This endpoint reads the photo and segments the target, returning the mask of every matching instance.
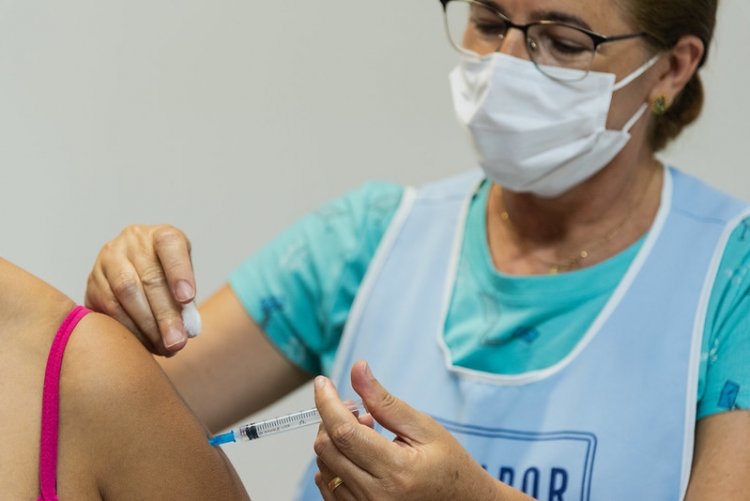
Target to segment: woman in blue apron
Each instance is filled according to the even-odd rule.
[[[477,151],[479,168],[415,189],[373,182],[304,218],[237,269],[226,285],[200,308],[208,336],[162,364],[184,397],[211,429],[218,430],[277,399],[317,374],[316,397],[324,422],[314,447],[318,456],[301,485],[301,499],[542,499],[547,500],[736,499],[746,491],[750,458],[750,416],[741,409],[750,405],[748,270],[748,206],[657,160],[655,154],[699,116],[704,96],[698,70],[705,62],[716,19],[716,0],[441,0],[448,37],[460,56],[450,82],[456,114]],[[195,287],[186,236],[170,226],[131,226],[102,250],[92,272],[87,293],[88,305],[120,319],[155,353],[172,354],[188,342],[177,307],[194,299]],[[346,398],[362,397],[371,415],[356,419],[340,402],[332,381]]]

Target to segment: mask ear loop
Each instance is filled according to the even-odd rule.
[[[620,90],[641,76],[652,67],[656,64],[660,57],[659,55],[656,55],[629,75],[618,82],[613,87],[613,92]],[[648,103],[643,103],[636,112],[623,127],[623,132],[629,133],[631,129],[641,118],[648,109]]]
[[[660,55],[656,55],[639,68],[618,82],[613,86],[613,92],[619,90],[623,88],[644,74],[648,70],[656,64],[660,57]]]
[[[622,130],[624,132],[629,133],[631,128],[636,124],[648,109],[648,103],[643,103],[636,112],[631,118],[625,125]]]

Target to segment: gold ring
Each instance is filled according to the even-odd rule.
[[[331,480],[329,481],[327,485],[330,492],[332,493],[345,482],[338,475]]]

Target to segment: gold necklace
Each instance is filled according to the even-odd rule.
[[[552,262],[533,256],[540,263],[548,267],[548,274],[557,274],[561,272],[569,271],[580,266],[582,262],[592,255],[593,252],[611,241],[627,223],[635,212],[635,208],[641,205],[647,194],[654,174],[651,174],[641,195],[636,202],[631,205],[626,216],[602,236],[598,238],[570,258],[562,262]],[[500,200],[502,211],[500,215],[501,218],[515,234],[520,235],[510,217],[509,213],[505,207],[503,198],[501,195]]]

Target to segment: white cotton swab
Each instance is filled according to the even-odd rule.
[[[189,338],[193,338],[199,335],[202,329],[202,322],[200,314],[194,301],[183,305],[182,310],[182,319]]]

